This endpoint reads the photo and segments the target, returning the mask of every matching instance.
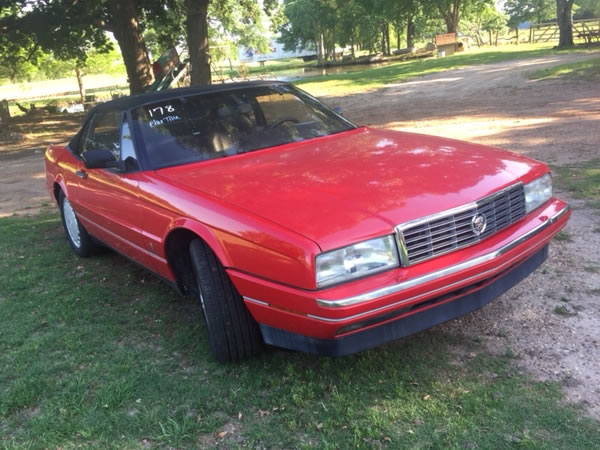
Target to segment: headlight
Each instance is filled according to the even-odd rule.
[[[547,173],[524,186],[526,209],[527,214],[540,206],[552,197],[552,180],[551,175]]]
[[[391,235],[362,242],[343,248],[318,255],[316,259],[316,279],[317,287],[321,288],[331,285],[380,272],[400,265],[394,237]]]

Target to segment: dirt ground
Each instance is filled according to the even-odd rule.
[[[556,165],[586,161],[599,157],[600,103],[600,77],[590,80],[561,79],[532,81],[527,79],[526,72],[557,64],[600,56],[600,51],[592,54],[568,54],[470,67],[431,75],[369,92],[325,99],[331,106],[340,106],[347,117],[360,124],[452,137],[508,149]],[[557,193],[572,204],[573,216],[566,228],[571,240],[553,241],[548,261],[543,267],[515,288],[483,309],[442,326],[449,331],[482,341],[486,352],[514,354],[516,363],[522,370],[541,380],[556,380],[562,384],[568,401],[581,404],[590,415],[600,420],[600,240],[598,211],[590,209],[581,201],[570,198],[567,193]],[[44,188],[42,149],[25,152],[0,152],[0,217],[37,211],[48,198]],[[457,361],[473,357],[471,353],[457,347]],[[558,306],[563,314],[555,313]]]

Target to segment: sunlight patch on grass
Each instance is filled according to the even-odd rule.
[[[588,60],[574,63],[564,64],[544,69],[534,71],[528,74],[529,79],[534,80],[560,78],[574,78],[591,80],[600,77],[600,58],[594,58]]]
[[[554,167],[553,168],[557,185],[562,189],[570,191],[576,198],[585,199],[588,204],[596,209],[600,209],[600,159],[596,159],[586,162]]]

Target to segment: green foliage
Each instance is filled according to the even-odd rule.
[[[268,22],[265,11],[261,9],[258,2],[247,0],[223,0],[210,2],[208,12],[209,39],[211,48],[210,53],[213,61],[234,56],[238,45],[257,49],[263,52],[267,52],[267,42],[264,24]],[[154,0],[144,0],[143,4],[142,19],[145,27],[144,38],[153,59],[157,59],[169,47],[187,46],[185,21],[186,17],[186,10],[183,0],[170,0],[166,2]],[[268,11],[272,11],[270,4]]]
[[[600,0],[576,0],[574,6],[574,19],[578,20],[581,19],[600,18]]]
[[[103,10],[98,2],[22,2],[18,0],[5,0],[0,6],[0,71],[0,78],[27,80],[54,77],[60,72],[69,71],[76,65],[83,66],[93,48],[97,52],[106,52],[112,50],[112,45],[103,31],[92,23],[101,20]]]
[[[13,80],[18,78],[29,79],[36,63],[42,53],[36,43],[26,31],[20,25],[18,15],[20,11],[19,3],[15,2],[3,1],[0,5],[0,78],[9,79]]]
[[[349,45],[357,46],[370,52],[382,51],[382,40],[387,40],[387,31],[392,24],[395,36],[403,36],[409,21],[415,24],[415,38],[431,37],[435,34],[457,27],[462,13],[473,16],[477,12],[486,16],[480,20],[479,28],[485,25],[489,29],[497,30],[503,26],[504,17],[495,8],[493,0],[464,0],[460,1],[416,0],[406,0],[401,2],[394,0],[285,0],[283,10],[286,21],[280,26],[281,40],[287,50],[302,48],[316,48],[321,59],[330,59],[335,46],[345,47]]]
[[[19,0],[3,0],[0,4],[0,78],[28,80],[56,76],[61,72],[69,71],[78,66],[88,73],[104,70],[113,73],[120,70],[112,65],[111,61],[95,57],[99,54],[108,53],[113,59],[112,44],[105,32],[115,26],[105,1],[91,2],[62,0],[49,2],[36,1],[26,2]],[[265,10],[272,13],[275,3],[266,1],[264,11],[254,0],[222,0],[209,2],[209,32],[211,43],[215,45],[213,57],[227,57],[235,53],[233,46],[244,45],[266,51],[267,42],[263,23],[267,23]],[[137,3],[138,13],[138,25],[145,33],[148,48],[154,58],[158,58],[167,48],[186,45],[185,17],[186,13],[183,0],[141,0]],[[97,59],[88,62],[93,57]]]
[[[80,68],[81,72],[85,75],[100,74],[122,76],[126,74],[122,63],[122,59],[118,50],[114,49],[107,52],[99,52],[95,50],[90,50],[84,63],[76,59],[63,60],[57,58],[51,54],[40,52],[35,65],[29,62],[24,62],[18,67],[18,71],[14,76],[7,71],[0,70],[0,80],[4,79],[6,81],[18,79],[20,81],[40,81],[52,79],[60,79],[73,76],[76,67]]]
[[[325,34],[332,30],[336,21],[336,16],[335,5],[333,1],[309,0],[285,0],[283,12],[288,21],[280,28],[281,36],[280,41],[283,43],[286,50],[293,50],[297,48],[317,48],[320,44],[321,35],[325,39]]]
[[[555,0],[507,0],[504,5],[504,10],[509,17],[508,26],[515,29],[519,24],[524,22],[541,23],[547,22],[555,18],[556,18],[556,4]]]
[[[495,5],[486,0],[479,1],[474,1],[466,8],[464,8],[461,24],[461,31],[466,34],[474,38],[478,45],[483,45],[486,40],[482,36],[482,32],[487,32],[491,40],[492,33],[498,34],[506,28],[507,16],[496,9]]]

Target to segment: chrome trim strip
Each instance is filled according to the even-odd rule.
[[[246,301],[257,304],[263,306],[268,306],[270,305],[266,302],[252,298],[245,296],[243,296],[243,299]]]
[[[345,307],[372,300],[381,297],[393,294],[405,289],[409,289],[458,272],[465,270],[492,260],[504,254],[549,227],[570,211],[570,207],[567,205],[555,215],[515,240],[492,252],[434,272],[417,277],[392,285],[381,288],[362,294],[337,300],[316,299],[317,305],[332,308]],[[391,305],[385,305],[386,308]]]
[[[477,207],[481,202],[487,202],[505,194],[506,192],[511,190],[520,185],[524,184],[519,181],[499,191],[495,192],[476,201],[468,203],[463,205],[430,215],[397,225],[395,228],[399,230],[403,230],[409,227],[411,227],[443,218],[447,216],[454,215],[467,210]]]

